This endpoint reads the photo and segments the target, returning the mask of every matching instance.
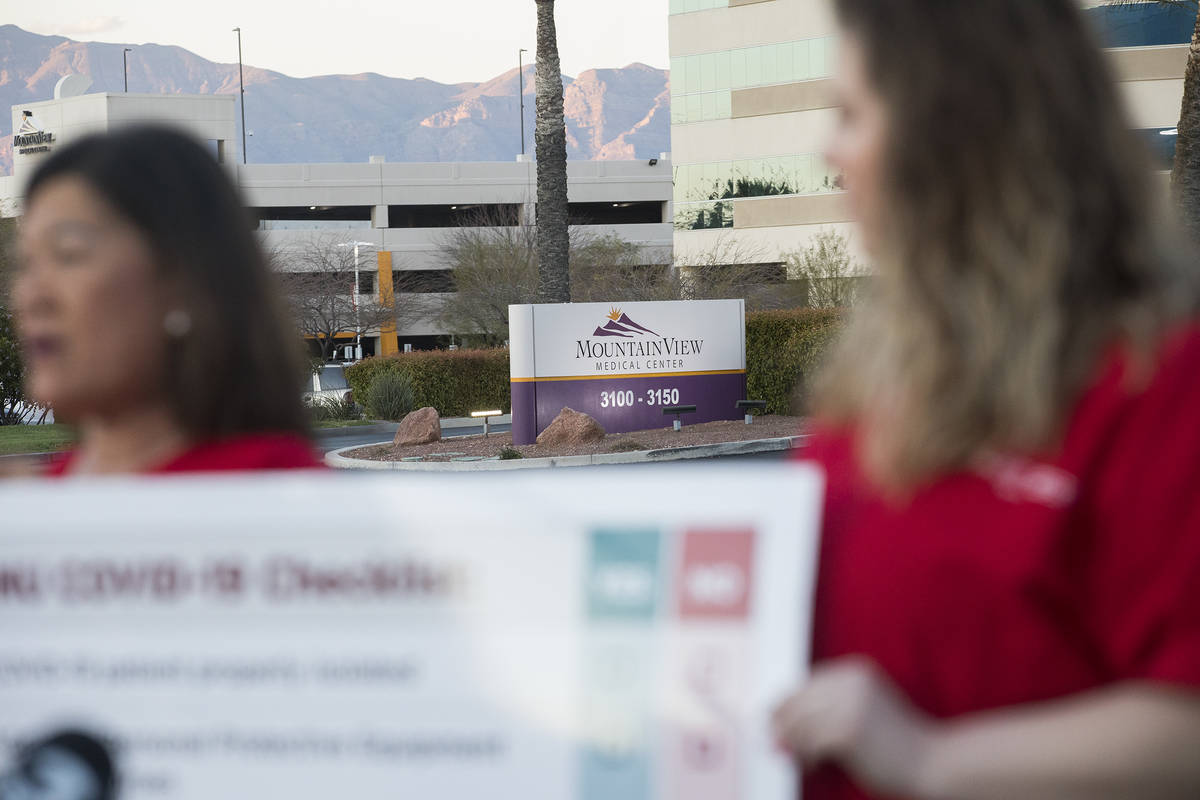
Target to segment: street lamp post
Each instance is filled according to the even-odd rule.
[[[352,301],[355,314],[356,339],[355,344],[355,359],[362,359],[361,329],[358,298],[360,293],[359,272],[359,246],[373,247],[375,243],[356,241],[354,242],[340,243],[336,247],[343,247],[354,246],[354,281]]]
[[[521,48],[518,55],[519,61],[519,95],[520,117],[521,151],[521,155],[525,155],[524,113],[523,67],[523,61],[522,54],[528,51],[527,49]]]
[[[244,101],[244,83],[242,59],[242,52],[241,31],[240,27],[236,27],[232,30],[237,33],[238,43],[239,84],[240,91],[241,121],[243,145],[243,163],[247,164],[246,139],[246,131]]]
[[[124,92],[127,93],[128,89],[127,62],[127,53],[131,52],[132,48],[124,48],[123,53],[123,64],[124,86]]]

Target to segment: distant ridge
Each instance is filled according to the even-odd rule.
[[[511,161],[520,150],[517,69],[480,83],[443,84],[423,78],[399,79],[372,73],[295,78],[249,65],[245,69],[249,161],[258,163],[317,162],[366,162],[370,155],[383,155],[390,161]],[[635,63],[620,69],[593,69],[563,80],[569,159],[637,159],[654,157],[669,149],[669,88],[667,71]],[[0,38],[0,173],[12,174],[12,136],[9,106],[52,98],[54,85],[65,73],[81,73],[93,78],[92,92],[122,91],[122,43],[77,42],[65,37],[34,34],[13,25],[1,25]],[[181,47],[139,43],[129,55],[129,90],[138,93],[238,93],[237,65],[210,62]],[[532,152],[534,66],[525,67],[527,152]]]

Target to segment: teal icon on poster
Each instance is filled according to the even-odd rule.
[[[642,800],[650,796],[651,766],[649,756],[643,752],[634,752],[617,754],[599,748],[589,747],[582,750],[580,763],[581,797],[585,800]]]
[[[592,620],[651,620],[655,617],[660,593],[660,555],[661,535],[654,529],[631,529],[627,530],[598,530],[593,532],[590,539],[590,560],[586,586],[589,616]]]

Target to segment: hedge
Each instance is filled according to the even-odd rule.
[[[393,356],[368,358],[346,369],[346,376],[355,397],[361,403],[368,395],[368,388],[376,375],[388,370],[407,374],[413,383],[415,408],[431,406],[442,416],[466,416],[472,411],[497,408],[507,412],[511,409],[508,349],[418,351]],[[746,322],[746,346],[748,398],[767,400],[767,414],[803,414],[808,380],[819,366],[828,344],[839,329],[844,313],[839,310],[800,310],[748,312]]]
[[[818,368],[828,345],[840,328],[844,312],[837,309],[799,309],[795,310],[751,312],[747,314],[746,327],[747,390],[749,399],[767,400],[766,414],[802,414],[806,412],[808,382]]]
[[[346,368],[346,377],[355,398],[361,402],[368,397],[368,388],[376,375],[388,371],[405,374],[411,379],[414,392],[414,408],[433,407],[444,417],[466,416],[472,411],[491,409],[510,410],[508,350],[504,349],[447,351],[449,350],[417,351],[385,357],[368,358]]]

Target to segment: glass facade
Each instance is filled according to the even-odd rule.
[[[1172,170],[1178,136],[1176,128],[1164,128],[1140,129],[1137,132],[1149,150],[1152,158],[1155,169],[1162,171]]]
[[[669,14],[672,15],[712,9],[717,8],[724,8],[728,7],[728,0],[670,0],[669,10]]]
[[[1124,5],[1094,7],[1085,12],[1099,34],[1104,45],[1108,47],[1136,47],[1186,44],[1190,43],[1197,17],[1196,6],[1186,4],[1175,6],[1147,2]]]
[[[835,37],[830,36],[740,49],[672,58],[670,66],[672,105],[672,125],[731,118],[731,92],[740,89],[805,81],[828,77],[832,74],[835,57]]]
[[[683,230],[729,227],[733,224],[732,201],[741,198],[784,195],[809,194],[838,191],[842,189],[841,177],[817,154],[801,154],[675,166],[675,228]]]

